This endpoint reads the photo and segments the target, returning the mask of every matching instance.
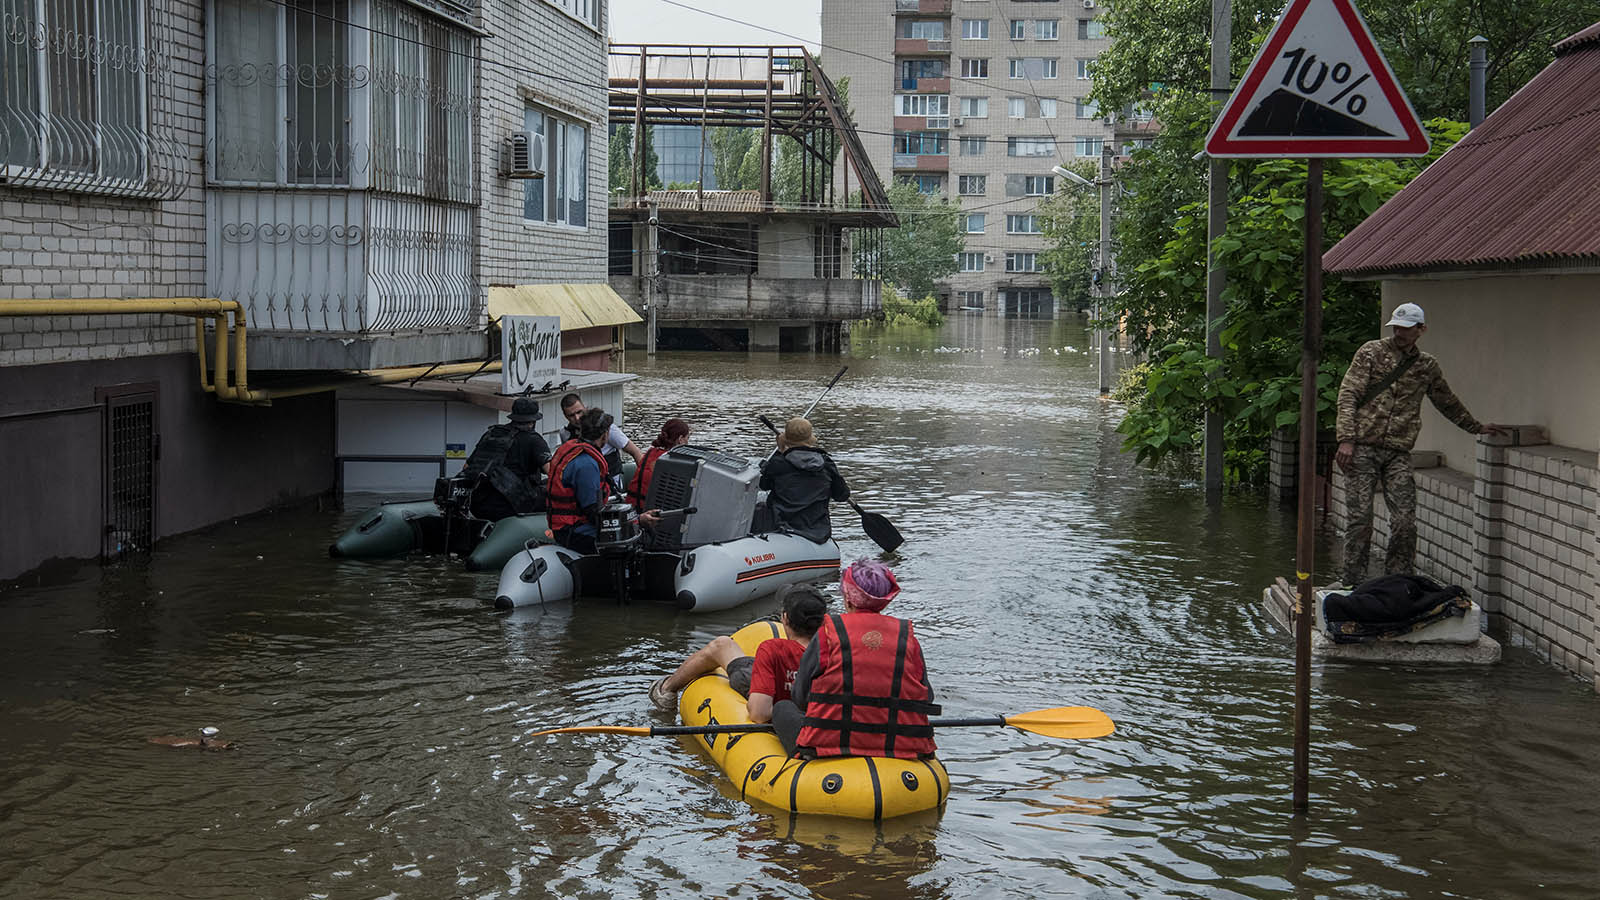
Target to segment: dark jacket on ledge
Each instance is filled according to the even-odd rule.
[[[778,530],[799,535],[818,544],[831,538],[829,499],[843,501],[849,499],[850,491],[830,457],[817,447],[797,446],[777,454],[763,465],[760,489],[771,491],[766,502]]]

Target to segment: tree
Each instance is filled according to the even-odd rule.
[[[1093,302],[1093,279],[1099,236],[1099,192],[1060,178],[1057,192],[1040,206],[1040,212],[1045,217],[1044,232],[1048,245],[1042,255],[1046,271],[1051,279],[1053,292],[1064,304],[1077,309],[1088,308]],[[1097,165],[1089,160],[1073,160],[1066,167],[1092,182],[1097,174]]]
[[[874,260],[865,259],[866,248],[858,246],[856,264],[857,271],[877,271],[882,278],[899,289],[906,297],[923,297],[932,294],[935,282],[955,272],[958,255],[964,247],[961,225],[961,209],[944,198],[934,199],[908,184],[900,183],[888,189],[888,199],[900,221],[899,227],[884,230],[880,256]]]
[[[756,129],[732,126],[711,127],[708,137],[713,172],[718,189],[726,190],[747,190],[759,188],[759,181],[753,184],[747,181],[744,162],[753,144],[758,144],[759,133]]]
[[[608,174],[610,191],[628,193],[632,191],[632,146],[633,130],[631,124],[623,123],[613,127],[609,136],[608,157]]]

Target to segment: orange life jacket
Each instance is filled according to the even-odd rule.
[[[627,498],[639,511],[644,512],[656,460],[670,449],[652,446],[646,450],[642,461],[636,470],[635,476],[627,485]]]
[[[870,612],[856,611],[843,615],[829,615],[818,632],[820,669],[810,683],[804,722],[795,744],[813,749],[819,758],[842,755],[913,758],[933,753],[936,748],[928,716],[939,714],[940,708],[931,701],[923,656],[910,622]]]
[[[562,478],[567,464],[581,455],[589,455],[599,467],[601,486],[601,495],[593,501],[603,506],[605,499],[607,466],[604,458],[593,445],[576,437],[561,445],[556,451],[550,464],[546,490],[547,494],[549,524],[552,531],[561,531],[590,521],[590,517],[584,513],[582,507],[589,504],[582,503],[573,488],[565,484]]]

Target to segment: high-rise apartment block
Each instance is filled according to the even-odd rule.
[[[1045,245],[1038,205],[1059,187],[1051,169],[1077,158],[1099,160],[1103,142],[1112,138],[1111,120],[1088,102],[1092,61],[1107,46],[1096,0],[822,0],[823,66],[837,78],[849,77],[852,113],[872,161],[882,175],[917,185],[923,192],[951,197],[963,208],[967,247],[958,260],[958,271],[942,284],[942,302],[950,309],[976,309],[1007,316],[1052,316],[1057,309],[1040,257]]]

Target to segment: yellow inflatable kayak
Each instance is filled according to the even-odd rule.
[[[888,758],[846,757],[812,760],[788,759],[777,737],[770,732],[697,735],[692,739],[724,772],[746,800],[794,812],[878,820],[941,807],[949,793],[949,775],[938,759],[908,760]],[[720,670],[691,682],[680,694],[680,715],[685,726],[749,723],[745,698],[730,687],[725,673]],[[784,636],[780,625],[774,622],[757,622],[740,629],[731,637],[752,657],[761,641]]]

